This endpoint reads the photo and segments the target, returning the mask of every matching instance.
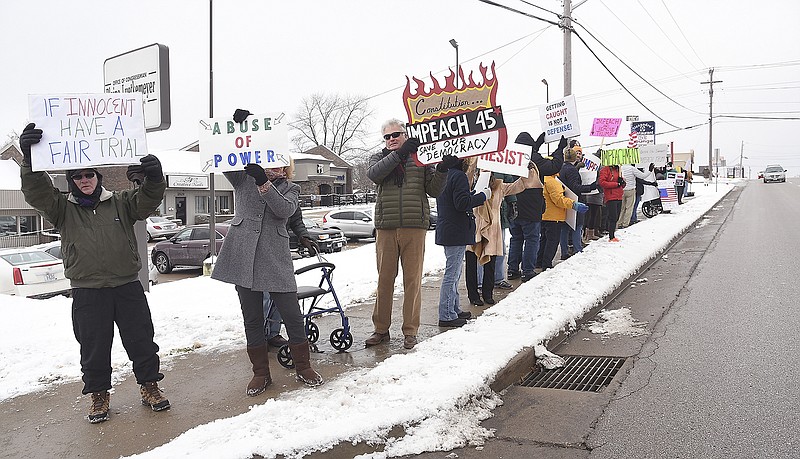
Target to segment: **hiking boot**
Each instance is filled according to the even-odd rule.
[[[458,318],[463,319],[471,319],[472,317],[472,316],[471,312],[467,311],[462,311],[458,313]]]
[[[271,346],[275,348],[279,348],[283,346],[288,344],[288,340],[287,340],[279,334],[277,335],[272,337],[267,340],[267,341],[270,347]]]
[[[507,275],[508,280],[512,280],[517,279],[521,277],[521,273],[516,271],[509,271]]]
[[[101,392],[97,392],[91,393],[91,404],[87,418],[90,423],[98,423],[103,422],[109,419],[108,413],[110,402],[110,395],[108,391],[103,391]]]
[[[417,338],[416,336],[412,335],[406,335],[404,339],[404,341],[403,345],[405,349],[411,349],[418,343]]]
[[[468,320],[461,318],[455,318],[457,319],[449,320],[439,320],[438,322],[438,326],[441,327],[460,327],[466,324]]]
[[[380,333],[376,331],[370,337],[366,339],[365,344],[367,347],[376,345],[389,340],[389,332],[384,333]]]
[[[151,382],[146,382],[140,386],[141,400],[142,404],[146,406],[150,406],[153,411],[160,411],[169,409],[170,405],[169,401],[163,397],[162,392],[156,381],[149,381]]]

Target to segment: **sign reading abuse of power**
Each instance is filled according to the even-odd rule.
[[[32,146],[31,158],[33,171],[52,170],[64,170],[109,165],[139,164],[140,158],[147,155],[142,95],[138,93],[124,94],[62,94],[28,95],[30,120],[44,132],[41,141]]]
[[[201,123],[200,134],[200,151],[208,157],[212,172],[219,172],[243,170],[244,166],[251,163],[258,164],[265,168],[278,168],[290,165],[290,158],[288,144],[288,129],[282,114],[261,114],[250,116],[240,124],[229,118],[217,118],[206,120]]]

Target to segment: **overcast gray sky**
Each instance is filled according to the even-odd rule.
[[[477,72],[478,64],[496,62],[498,96],[511,137],[520,131],[541,132],[537,107],[545,103],[547,79],[551,100],[563,96],[562,32],[550,24],[475,0],[407,1],[354,0],[213,1],[214,115],[227,117],[237,107],[257,112],[295,113],[302,98],[316,92],[367,95],[377,115],[372,125],[378,145],[380,124],[390,117],[405,118],[401,97],[407,76],[443,75],[455,62],[455,51],[448,41],[454,38],[459,43],[459,59],[465,70]],[[598,144],[600,139],[588,135],[593,117],[638,117],[656,122],[658,143],[673,142],[678,153],[694,149],[697,165],[708,164],[708,84],[708,67],[715,67],[714,111],[715,115],[800,118],[800,1],[788,0],[734,2],[723,0],[588,0],[573,11],[578,32],[616,76],[652,113],[634,101],[598,62],[576,36],[572,41],[573,76],[572,91],[576,97],[584,146]],[[0,87],[0,140],[23,127],[28,117],[27,94],[103,92],[103,60],[157,42],[170,49],[172,128],[147,135],[150,151],[178,148],[197,140],[198,121],[209,116],[209,2],[198,0],[78,1],[41,0],[37,2],[8,2],[0,21],[3,32],[0,57],[4,65]],[[719,117],[714,120],[714,145],[731,164],[737,163],[743,143],[744,165],[756,172],[769,163],[781,163],[794,175],[800,175],[800,121]],[[556,0],[495,0],[496,2],[556,22],[555,16],[533,5],[560,13],[563,4]],[[670,99],[650,88],[592,38],[591,33]],[[627,140],[625,122],[616,141]],[[677,132],[667,122],[680,127],[702,126]]]

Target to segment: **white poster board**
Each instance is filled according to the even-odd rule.
[[[477,167],[482,170],[486,170],[523,177],[528,177],[528,165],[530,161],[531,146],[514,143],[509,143],[505,150],[480,155],[477,162]]]
[[[31,162],[33,171],[54,170],[64,170],[111,165],[139,164],[142,157],[148,155],[146,140],[142,96],[139,92],[122,94],[62,94],[28,95],[30,121],[43,131],[42,140],[32,146]]]
[[[590,153],[584,153],[583,159],[584,163],[584,167],[579,170],[582,185],[587,185],[593,183],[597,180],[597,175],[600,167],[600,158]],[[596,194],[600,192],[596,189],[586,193],[582,193],[585,195]]]
[[[200,144],[200,151],[210,162],[210,170],[214,172],[236,171],[242,170],[246,164],[252,163],[259,164],[266,168],[276,168],[288,166],[290,162],[288,143],[288,124],[280,113],[265,113],[249,116],[243,123],[237,123],[229,118],[216,118],[202,121],[199,136]]]
[[[649,164],[652,163],[657,167],[661,167],[666,165],[670,152],[669,144],[662,144],[646,145],[642,146],[640,143],[639,147],[640,161],[636,163],[636,167],[647,169],[649,168]]]
[[[570,208],[571,209],[566,209],[566,222],[573,230],[575,229],[577,213],[575,210]],[[574,201],[578,201],[578,196],[573,192],[556,177],[556,180],[563,186],[564,190],[565,196],[573,200]]]
[[[675,179],[657,180],[663,211],[671,211],[677,209],[678,207],[677,193],[675,189]]]
[[[581,134],[574,95],[570,95],[546,105],[539,106],[540,121],[542,129],[545,133],[545,142],[550,142],[559,140],[562,135],[566,138],[575,137]]]
[[[489,182],[491,177],[491,171],[481,171],[473,189],[478,192],[482,191],[489,186]]]

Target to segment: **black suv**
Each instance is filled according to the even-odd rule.
[[[303,222],[307,229],[311,237],[317,244],[323,253],[340,252],[347,244],[347,239],[341,231],[332,229],[322,229],[317,223],[312,220],[304,218]],[[296,251],[302,256],[308,256],[305,247],[299,245],[298,237],[291,231],[289,231],[290,239],[289,241],[291,250]]]

